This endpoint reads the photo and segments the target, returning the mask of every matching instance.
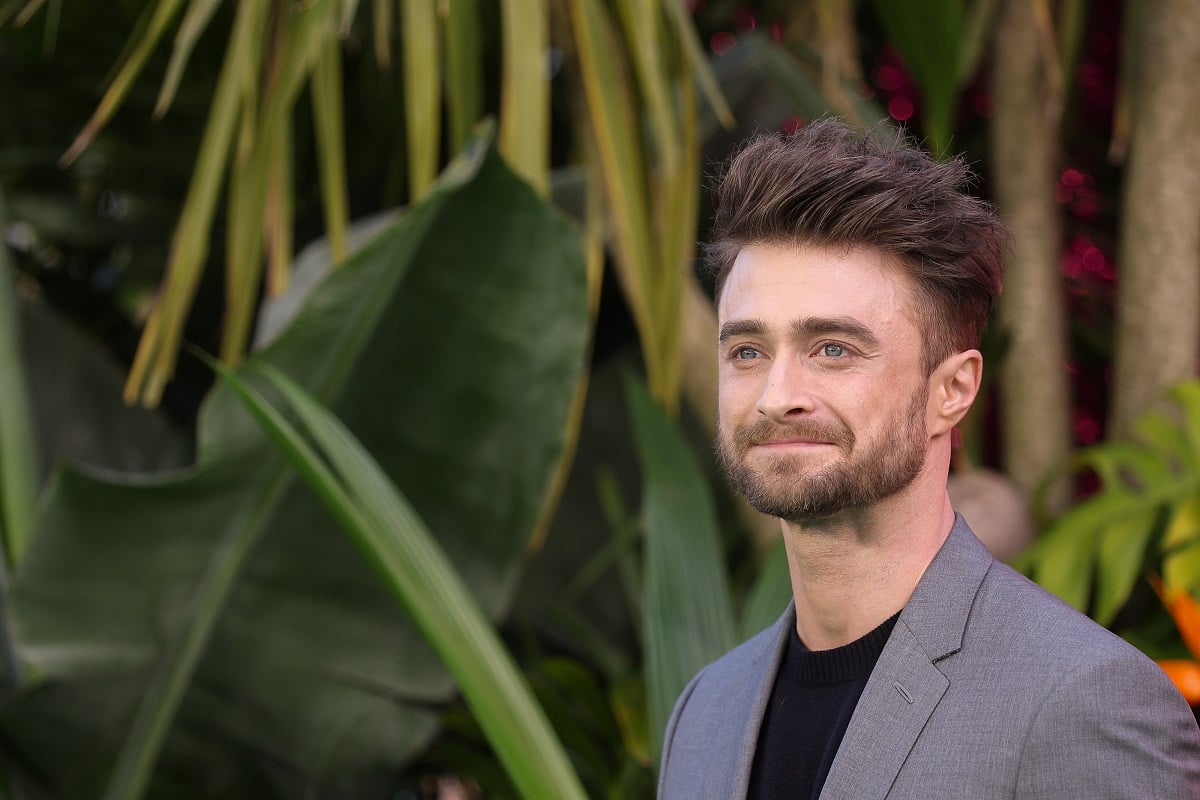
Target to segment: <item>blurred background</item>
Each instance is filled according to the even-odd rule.
[[[1200,5],[1186,0],[760,0],[113,0],[0,0],[0,798],[652,798],[661,733],[675,697],[698,668],[774,620],[790,595],[776,527],[732,497],[715,468],[716,335],[710,278],[696,260],[712,212],[711,177],[743,138],[836,114],[861,127],[901,126],[939,158],[964,157],[977,176],[970,190],[995,204],[1014,237],[1001,306],[985,335],[986,390],[957,436],[950,494],[992,551],[1158,659],[1192,704],[1200,704],[1200,382]]]

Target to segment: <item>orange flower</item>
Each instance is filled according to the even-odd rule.
[[[1200,658],[1200,604],[1187,591],[1166,586],[1157,575],[1150,575],[1150,582],[1174,621],[1186,646],[1196,658]],[[1191,706],[1200,705],[1200,663],[1183,659],[1166,659],[1157,662]]]
[[[1188,592],[1164,586],[1161,580],[1154,575],[1151,580],[1164,605],[1173,618],[1185,644],[1196,658],[1200,658],[1200,604]]]
[[[1163,669],[1189,704],[1193,706],[1200,705],[1200,663],[1184,659],[1169,659],[1157,661],[1158,665]]]

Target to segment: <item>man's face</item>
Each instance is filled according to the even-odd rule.
[[[740,252],[724,285],[718,308],[720,373],[718,455],[731,483],[758,511],[795,522],[827,517],[847,509],[865,508],[908,487],[922,470],[928,445],[926,425],[928,382],[922,366],[922,338],[915,314],[912,286],[908,277],[876,251],[805,246],[750,245]]]

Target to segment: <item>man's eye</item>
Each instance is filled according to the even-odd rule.
[[[828,357],[839,358],[847,354],[844,346],[834,343],[828,343],[822,346],[822,354]]]
[[[734,351],[734,358],[738,360],[750,360],[758,357],[758,351],[751,347],[740,347]]]

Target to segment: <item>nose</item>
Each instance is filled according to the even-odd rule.
[[[776,423],[784,424],[813,410],[814,402],[803,366],[794,358],[779,358],[772,363],[766,383],[756,405],[756,410]]]

